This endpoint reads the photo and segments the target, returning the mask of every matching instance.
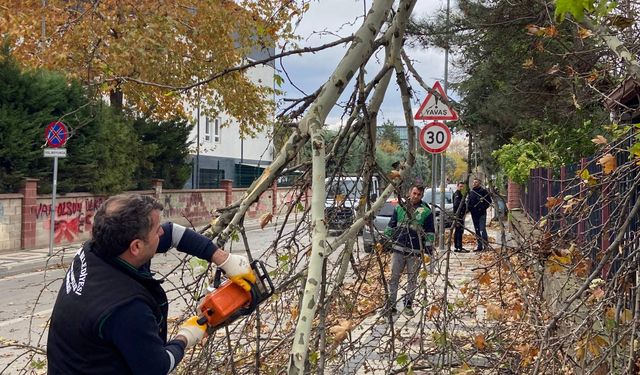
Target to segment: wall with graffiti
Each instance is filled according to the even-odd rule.
[[[108,197],[79,193],[73,193],[57,197],[55,207],[51,208],[51,197],[47,195],[38,195],[35,205],[29,214],[30,218],[35,216],[35,248],[45,248],[49,246],[51,219],[51,212],[55,209],[53,244],[60,246],[80,243],[90,238],[95,212]],[[225,207],[226,190],[221,189],[208,189],[204,190],[163,190],[158,199],[164,206],[162,220],[175,222],[187,226],[201,227],[207,224],[217,215],[216,210]],[[22,225],[22,194],[5,194],[0,196],[0,250],[17,250],[21,247]],[[247,212],[245,226],[252,220],[256,220],[266,213],[272,212],[274,191],[270,189],[262,194],[258,202],[254,203]],[[277,206],[285,204],[290,188],[286,187],[276,191],[276,214],[278,211]],[[246,189],[231,189],[232,203],[242,198]],[[154,191],[143,191],[136,193],[152,195]]]
[[[87,194],[69,194],[62,197],[58,197],[56,200],[54,231],[54,241],[55,245],[63,245],[73,243],[81,242],[89,238],[92,229],[94,213],[106,198],[101,196],[95,196]],[[51,213],[52,210],[50,197],[39,196],[37,200],[36,211],[36,247],[47,247],[49,244]]]
[[[175,222],[188,227],[195,226],[195,227],[209,223],[213,217],[213,212],[217,209],[225,206],[225,191],[220,189],[213,189],[211,190],[164,190],[159,201],[164,205],[163,216],[162,220]]]
[[[21,220],[22,200],[21,196],[14,194],[0,194],[0,251],[19,248],[21,244]]]

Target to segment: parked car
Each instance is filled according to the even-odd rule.
[[[450,228],[454,221],[454,217],[455,213],[453,209],[453,194],[455,190],[448,187],[445,190],[445,201],[444,210],[446,214],[444,223],[446,228]],[[434,225],[435,223],[436,229],[438,228],[440,217],[440,210],[441,192],[440,188],[435,190],[436,194],[435,198],[436,200],[436,204],[434,208],[435,218]],[[423,196],[422,200],[430,206],[432,205],[431,198],[432,200],[433,189],[429,188],[424,190]]]
[[[383,235],[383,233],[389,222],[398,203],[398,198],[393,198],[388,200],[384,204],[373,220],[371,226],[367,225],[364,226],[362,235],[364,248],[365,252],[369,253],[373,252],[373,247],[377,241],[378,242],[382,243],[385,250],[389,250],[391,245],[390,241]],[[371,231],[371,227],[373,227],[373,234]]]
[[[361,201],[364,185],[362,178],[351,176],[342,176],[338,177],[325,179],[327,191],[325,202],[325,218],[328,230],[343,230],[349,227],[354,221],[357,208]],[[373,203],[379,194],[379,184],[376,177],[372,177],[370,188],[370,199]]]

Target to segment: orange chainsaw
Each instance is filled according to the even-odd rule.
[[[219,267],[214,275],[214,290],[207,294],[201,301],[199,306],[200,314],[197,322],[201,325],[206,323],[211,328],[216,328],[220,326],[229,324],[242,316],[251,314],[259,304],[270,297],[274,293],[275,289],[263,262],[259,260],[256,260],[251,263],[251,267],[256,276],[256,283],[251,285],[251,289],[249,292],[230,280],[221,281],[222,271]]]

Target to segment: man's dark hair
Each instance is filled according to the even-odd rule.
[[[466,184],[465,181],[460,181],[457,183],[458,185],[463,184],[463,185]]]
[[[416,183],[415,183],[411,185],[409,189],[409,191],[410,193],[413,188],[417,188],[422,194],[424,192],[425,188],[422,184]]]
[[[164,206],[152,197],[135,194],[121,194],[109,198],[99,207],[95,215],[92,231],[93,247],[98,254],[108,257],[117,257],[125,251],[133,240],[146,238],[151,229],[152,223],[150,215],[153,210],[162,210]]]

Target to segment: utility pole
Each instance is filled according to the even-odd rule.
[[[440,193],[440,219],[438,231],[439,233],[439,247],[440,251],[444,251],[444,225],[446,213],[445,208],[445,196],[446,162],[446,151],[440,154],[441,164]],[[445,23],[447,31],[445,50],[444,79],[444,93],[448,99],[448,78],[449,42],[449,24],[450,0],[447,0],[446,11],[446,18]]]

